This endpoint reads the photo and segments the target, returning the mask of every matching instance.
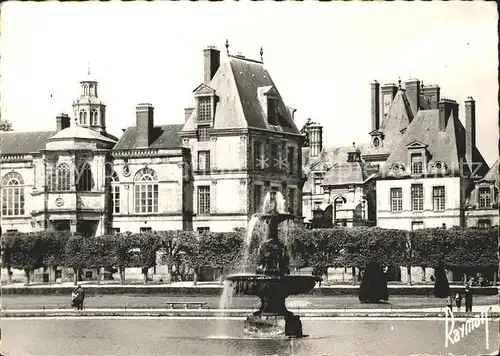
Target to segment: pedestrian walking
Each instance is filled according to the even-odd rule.
[[[78,285],[76,289],[72,292],[72,305],[77,307],[75,308],[78,310],[83,310],[83,306],[85,297],[85,293],[83,287],[82,289],[81,285]]]
[[[460,292],[457,292],[455,296],[455,301],[457,309],[460,313],[461,310],[462,296],[460,293]]]
[[[472,312],[473,299],[473,295],[472,286],[468,284],[467,283],[465,290],[465,296],[466,312]]]

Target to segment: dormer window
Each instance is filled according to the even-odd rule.
[[[268,97],[267,100],[267,113],[268,123],[271,125],[277,125],[277,100],[273,98]]]
[[[380,141],[379,137],[374,137],[373,140],[373,146],[375,147],[379,147],[380,145]]]
[[[479,208],[490,208],[492,204],[491,199],[491,189],[488,187],[484,187],[486,188],[479,188]]]
[[[411,170],[412,174],[414,174],[418,175],[423,173],[423,161],[422,154],[412,154],[411,157]]]
[[[204,97],[199,97],[198,100],[198,121],[203,122],[211,122],[212,120],[212,98],[210,97],[206,96]]]

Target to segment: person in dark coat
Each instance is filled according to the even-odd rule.
[[[451,312],[453,308],[453,299],[451,293],[447,298],[447,307]]]
[[[81,285],[78,285],[76,289],[74,290],[73,295],[75,295],[73,299],[74,301],[75,306],[77,307],[77,310],[83,310],[83,305],[85,297],[85,293]]]
[[[461,310],[462,297],[460,293],[461,292],[457,292],[455,296],[455,301],[458,312],[459,311]]]
[[[472,312],[473,297],[472,292],[472,287],[470,284],[466,284],[465,292],[465,296],[466,312]]]

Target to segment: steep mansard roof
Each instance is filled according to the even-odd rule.
[[[253,128],[299,135],[300,133],[293,120],[291,110],[284,103],[277,89],[268,72],[264,67],[263,63],[238,56],[229,56],[226,61],[222,62],[215,75],[207,86],[215,91],[217,99],[213,129],[244,128]],[[277,107],[278,125],[269,125],[267,118],[267,109],[264,104],[264,94],[270,92],[279,98]],[[195,109],[185,124],[182,131],[196,130],[196,111]]]

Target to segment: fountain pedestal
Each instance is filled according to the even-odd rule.
[[[234,285],[236,293],[259,296],[262,306],[252,315],[247,317],[244,323],[244,335],[248,337],[263,338],[303,337],[302,324],[299,317],[287,310],[285,300],[288,296],[306,293],[313,289],[316,282],[322,279],[314,276],[300,275],[290,275],[289,265],[290,261],[287,248],[278,238],[278,225],[285,221],[294,219],[293,215],[276,212],[276,192],[270,192],[268,204],[266,204],[265,214],[254,214],[252,218],[257,218],[264,223],[268,224],[268,237],[258,248],[256,274],[231,275],[227,277],[227,281]]]
[[[290,313],[289,315],[253,315],[248,317],[244,322],[244,335],[247,337],[257,338],[282,337],[303,337],[302,324],[299,317]]]

